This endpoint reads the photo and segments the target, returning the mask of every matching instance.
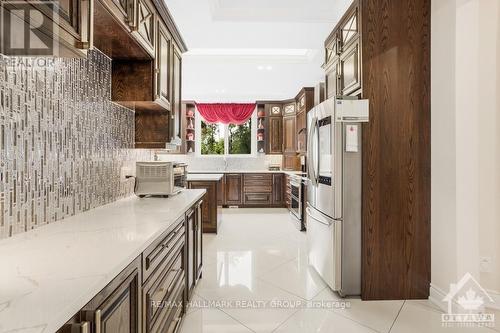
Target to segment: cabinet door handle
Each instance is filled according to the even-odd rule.
[[[66,324],[64,327],[65,330],[69,330],[70,332],[89,333],[90,333],[90,325],[88,321],[83,321],[80,323]]]
[[[101,325],[101,310],[99,309],[95,311],[95,333],[100,333],[102,332]]]

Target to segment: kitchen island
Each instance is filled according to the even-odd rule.
[[[222,185],[224,174],[220,173],[201,173],[193,174],[191,173],[187,175],[188,188],[193,189],[205,189],[206,193],[204,198],[204,202],[202,206],[202,225],[204,233],[216,233],[221,223],[221,207],[219,207],[220,195],[220,188]]]
[[[198,258],[193,250],[198,245],[189,243],[186,236],[191,224],[196,226],[200,200],[205,194],[205,190],[186,190],[170,198],[144,198],[130,197],[4,240],[0,241],[0,261],[2,265],[0,272],[0,332],[55,332],[62,328],[61,332],[68,332],[89,326],[94,333],[97,327],[115,331],[113,327],[106,326],[114,322],[130,322],[134,327],[126,327],[132,332],[171,327],[171,320],[178,326],[184,313],[184,307],[151,311],[147,299],[154,290],[150,281],[159,281],[174,269],[178,274],[174,276],[168,275],[169,281],[177,281],[172,297],[180,297],[185,305],[185,297],[196,282],[201,272],[201,254]],[[115,291],[120,291],[118,299],[126,301],[107,303],[116,295]],[[128,304],[129,311],[123,311],[119,304]],[[150,315],[143,319],[142,309]],[[158,326],[152,327],[152,320]],[[160,284],[154,288],[164,288]],[[165,299],[171,296],[167,292]]]

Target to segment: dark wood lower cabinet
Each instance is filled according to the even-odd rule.
[[[244,205],[247,206],[269,206],[271,201],[272,201],[272,194],[270,193],[244,193]]]
[[[218,206],[223,206],[225,203],[225,195],[224,191],[225,187],[225,177],[222,177],[220,181],[217,184],[217,202]]]
[[[231,206],[232,205],[240,205],[243,203],[242,196],[242,174],[225,174],[225,205]]]
[[[196,262],[195,264],[196,256],[196,240],[197,236],[196,227],[196,211],[194,208],[187,212],[186,216],[187,228],[187,233],[186,235],[188,251],[187,268],[187,288],[188,298],[192,297],[192,293],[196,284]]]
[[[188,300],[191,299],[193,291],[198,281],[202,275],[202,221],[202,208],[205,201],[202,200],[198,203],[186,213],[186,221],[187,229],[186,240],[188,256],[186,273],[187,275],[186,281],[187,295]]]
[[[142,282],[141,265],[141,256],[139,256],[96,296],[78,313],[65,325],[57,333],[90,332],[113,333],[135,333],[142,332],[141,294],[142,290],[141,286]]]
[[[192,207],[153,243],[109,284],[60,329],[57,333],[72,333],[76,332],[101,333],[178,333],[185,312],[187,302],[195,285],[202,275],[202,237],[201,226],[203,201],[199,201]]]
[[[281,207],[285,205],[284,190],[284,174],[273,174],[273,184],[272,201],[272,205],[276,207]]]
[[[202,220],[201,225],[204,233],[217,233],[218,227],[220,220],[220,211],[218,208],[219,204],[220,206],[224,205],[219,203],[220,196],[220,192],[223,191],[223,186],[221,189],[222,180],[218,182],[212,181],[188,181],[188,188],[193,189],[205,189],[207,192],[204,198],[203,203],[201,210],[202,216]]]

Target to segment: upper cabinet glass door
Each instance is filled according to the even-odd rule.
[[[342,51],[356,38],[358,37],[359,27],[358,8],[356,7],[344,22],[342,26],[341,31]]]

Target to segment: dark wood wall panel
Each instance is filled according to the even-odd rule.
[[[363,274],[362,299],[404,299],[427,298],[429,294],[430,274],[430,60],[430,0],[361,0],[362,30],[363,97],[370,99],[370,122],[365,127],[363,133]]]

